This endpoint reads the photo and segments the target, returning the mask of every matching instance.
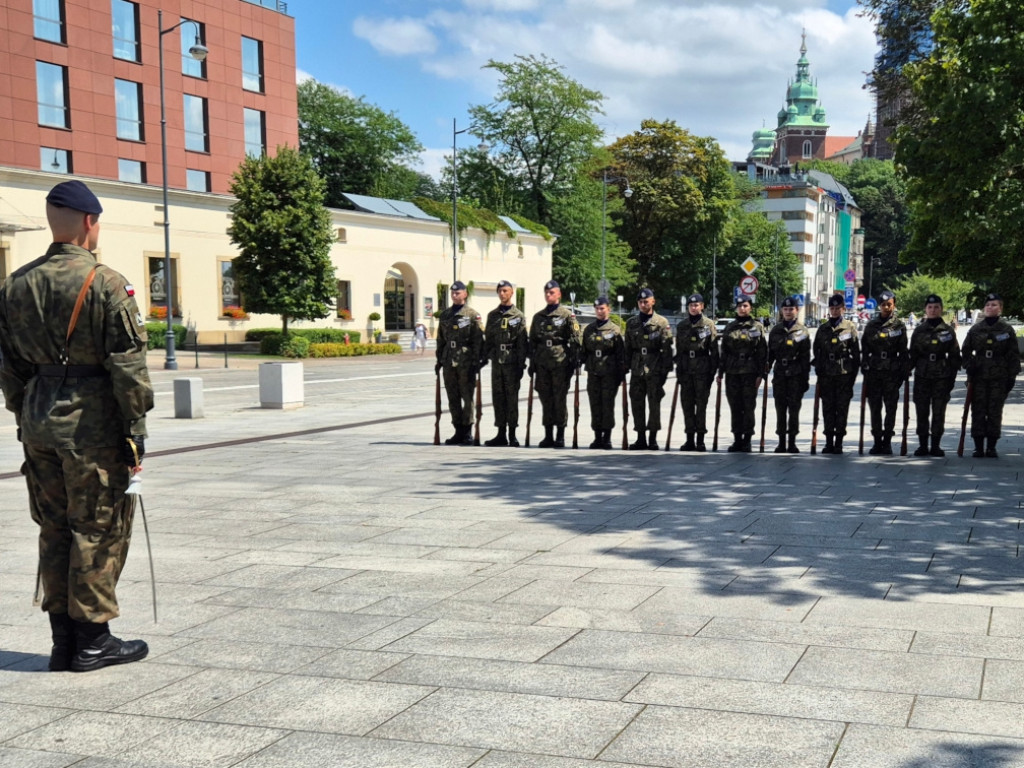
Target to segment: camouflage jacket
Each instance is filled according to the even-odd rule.
[[[571,310],[567,307],[557,306],[552,309],[546,308],[535,314],[532,320],[529,336],[530,356],[534,363],[546,369],[553,369],[563,365],[578,366],[582,335],[580,327]]]
[[[589,375],[599,377],[606,377],[617,383],[622,380],[625,368],[623,336],[618,326],[610,320],[601,321],[595,320],[583,329],[583,362]]]
[[[134,290],[122,275],[98,263],[92,253],[73,244],[53,243],[45,255],[14,272],[0,289],[0,379],[8,410],[13,410],[25,444],[75,449],[119,446],[126,435],[146,435],[145,415],[153,406],[153,392],[146,361],[147,339],[144,321],[134,299]],[[65,351],[65,339],[77,297],[93,266],[96,273]],[[96,368],[86,376],[54,375],[54,367],[65,365]]]
[[[834,326],[827,318],[816,331],[813,346],[813,365],[818,376],[828,376],[857,375],[860,365],[860,345],[857,329],[853,322],[843,318]]]
[[[483,332],[480,326],[480,315],[468,304],[457,307],[453,306],[445,310],[439,319],[437,338],[436,359],[438,363],[451,368],[466,366],[478,368],[483,360]]]
[[[768,368],[774,368],[775,377],[799,377],[804,380],[808,379],[810,371],[810,355],[811,343],[809,334],[805,325],[797,321],[788,329],[783,321],[776,323],[770,331],[768,341]]]
[[[863,369],[866,375],[877,374],[899,378],[905,377],[909,368],[908,341],[908,334],[904,324],[894,313],[887,319],[877,317],[870,320],[864,330],[861,340]]]
[[[633,315],[627,320],[624,340],[626,359],[631,375],[643,377],[649,376],[664,379],[672,369],[673,351],[673,341],[672,330],[667,320],[657,313],[653,313],[645,322],[642,315]]]
[[[713,322],[703,314],[696,322],[688,315],[676,326],[676,358],[677,373],[680,377],[685,375],[696,376],[713,376],[719,368],[719,346],[718,335]]]
[[[484,336],[484,356],[496,365],[518,366],[521,370],[525,365],[528,354],[528,331],[525,316],[514,304],[503,313],[498,307],[489,313],[486,320]]]
[[[961,366],[961,354],[955,331],[944,320],[933,326],[925,319],[915,329],[910,342],[910,361],[916,378],[938,379],[955,377]]]
[[[722,334],[720,367],[722,372],[728,374],[755,374],[759,376],[765,375],[767,363],[767,346],[765,328],[750,316],[743,318],[737,318],[727,325]]]
[[[1021,372],[1021,364],[1015,330],[1008,322],[1001,318],[990,326],[983,318],[970,327],[961,349],[964,366],[970,375],[985,380],[993,379],[1011,381]]]

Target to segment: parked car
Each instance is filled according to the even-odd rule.
[[[715,328],[718,333],[722,333],[727,325],[732,322],[733,318],[720,318],[715,321]]]

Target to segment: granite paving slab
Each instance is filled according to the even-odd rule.
[[[577,630],[553,627],[506,625],[489,622],[478,622],[438,619],[384,647],[388,652],[414,653],[471,658],[496,659],[512,661],[536,661],[564,643],[575,634]]]
[[[450,747],[403,741],[355,737],[323,733],[293,733],[264,749],[258,754],[238,763],[236,768],[308,768],[312,766],[329,766],[335,768],[466,768],[479,765],[478,759],[485,754],[485,750],[456,747]]]
[[[1024,764],[1024,741],[966,734],[948,730],[923,730],[852,724],[843,738],[829,768],[1014,768]]]
[[[1016,701],[983,701],[924,696],[919,696],[908,724],[912,728],[943,730],[955,722],[957,731],[969,733],[1024,739],[1024,704]]]

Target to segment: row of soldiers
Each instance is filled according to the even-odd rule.
[[[736,317],[719,335],[699,293],[687,296],[687,314],[673,332],[667,320],[655,312],[655,296],[649,288],[642,289],[637,296],[638,313],[627,320],[624,333],[611,319],[608,298],[595,300],[595,320],[581,330],[572,312],[561,304],[560,286],[553,280],[544,285],[546,305],[527,326],[525,315],[512,303],[514,286],[502,280],[497,289],[500,305],[488,314],[482,330],[479,315],[466,303],[467,292],[461,281],[451,285],[452,304],[440,318],[436,372],[442,371],[455,433],[446,444],[472,445],[473,395],[479,371],[490,362],[496,434],[485,446],[517,446],[520,381],[526,370],[541,402],[545,436],[538,446],[564,448],[568,411],[566,403],[572,376],[585,367],[595,448],[611,449],[617,391],[627,381],[636,438],[629,450],[657,450],[665,383],[674,367],[677,377],[676,398],[681,404],[687,438],[680,450],[706,452],[708,399],[717,379],[719,391],[724,377],[733,437],[729,452],[752,451],[757,392],[771,374],[778,441],[775,453],[797,453],[800,411],[813,368],[817,377],[814,400],[816,426],[820,406],[825,440],[824,454],[842,454],[856,377],[863,371],[863,396],[870,410],[872,455],[891,455],[900,391],[912,376],[919,445],[914,456],[941,456],[946,410],[960,367],[967,368],[975,457],[997,457],[1003,406],[1021,368],[1015,331],[1002,317],[1003,302],[997,294],[986,295],[983,318],[970,329],[961,349],[954,330],[943,318],[943,301],[937,294],[926,297],[923,320],[911,335],[897,314],[894,293],[884,290],[878,297],[879,312],[860,333],[844,315],[845,303],[841,294],[828,298],[828,317],[813,334],[797,318],[798,304],[791,296],[781,303],[781,319],[768,331],[753,316],[750,296],[736,297]]]

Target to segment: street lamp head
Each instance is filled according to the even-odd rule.
[[[481,142],[477,147],[477,150],[481,153],[485,154],[490,151],[490,146],[485,142]]]
[[[628,199],[632,197],[633,193],[633,191],[631,187],[627,185],[627,186],[623,193],[624,197]]]
[[[195,43],[189,48],[189,55],[194,59],[202,63],[206,59],[209,52],[207,47],[203,44],[197,36]]]

